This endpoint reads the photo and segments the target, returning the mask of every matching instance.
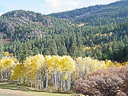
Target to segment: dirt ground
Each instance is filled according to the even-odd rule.
[[[0,89],[0,96],[29,96],[27,94],[21,91],[16,90],[4,89]]]

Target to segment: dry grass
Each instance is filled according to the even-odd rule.
[[[19,86],[15,84],[1,83],[0,84],[0,96],[71,96],[71,94],[67,94],[53,93],[41,92],[37,91],[39,90],[34,88],[23,86]]]
[[[39,89],[31,88],[32,87],[21,86],[14,84],[4,83],[0,83],[0,96],[77,96],[73,94],[68,94],[54,93],[43,92],[39,92]],[[84,96],[82,95],[76,95],[79,96]]]

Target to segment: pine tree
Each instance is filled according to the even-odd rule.
[[[43,51],[43,54],[46,55],[50,55],[50,53],[46,47]]]
[[[69,50],[70,53],[69,53],[71,56],[76,57],[76,55],[77,51],[78,51],[75,43],[74,42]]]
[[[39,54],[38,48],[36,47],[34,47],[33,50],[33,55],[35,55]]]
[[[58,49],[58,55],[62,56],[63,55],[67,55],[67,50],[65,46],[61,45]]]
[[[28,53],[27,46],[24,42],[24,45],[23,43],[20,49],[20,61],[23,62],[23,60],[27,59],[25,58],[28,57]]]
[[[0,40],[0,60],[2,58],[3,54],[3,42],[1,38]]]
[[[59,43],[58,48],[58,55],[62,56],[63,55],[67,55],[67,50],[65,46],[65,43],[63,42],[61,43]]]
[[[48,50],[50,53],[50,55],[57,55],[57,47],[55,41],[56,40],[53,40],[49,42]]]

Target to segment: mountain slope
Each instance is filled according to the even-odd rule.
[[[58,19],[57,19],[53,17],[43,15],[39,13],[37,13],[30,11],[18,10],[14,10],[16,11],[12,11],[4,14],[0,17],[0,33],[2,37],[3,35],[4,39],[11,38],[11,41],[13,41],[17,38],[19,39],[23,39],[39,37],[39,38],[47,34],[48,34],[49,30],[51,30],[51,28],[54,28],[58,26],[63,26],[61,27],[65,26],[67,21],[66,20]]]
[[[78,23],[81,22],[86,24],[87,25],[101,25],[101,24],[103,25],[111,23],[120,23],[125,22],[128,15],[128,0],[122,0],[120,1],[106,5],[99,5],[87,7],[70,11],[57,13],[51,14],[49,15],[51,16],[58,17],[56,18],[61,18],[70,19]]]
[[[40,38],[45,35],[48,34],[55,34],[53,33],[60,34],[64,34],[68,32],[71,32],[72,28],[75,31],[72,27],[77,25],[80,27],[85,25],[86,26],[94,25],[92,26],[102,25],[106,25],[110,23],[115,23],[113,24],[125,22],[128,15],[128,1],[126,0],[122,0],[120,1],[106,5],[101,5],[91,6],[86,8],[78,9],[71,11],[64,12],[51,14],[49,15],[43,15],[39,13],[36,13],[31,11],[17,10],[5,13],[0,18],[0,35],[4,37],[4,39],[10,39],[10,41],[15,41],[13,40],[17,39],[21,40],[34,38],[36,37]],[[71,24],[71,21],[75,21],[73,22]]]
[[[1,50],[7,51],[11,53],[13,53],[21,60],[25,53],[26,55],[24,56],[30,56],[35,55],[39,53],[45,55],[69,55],[75,58],[75,57],[86,56],[93,57],[97,59],[104,59],[102,60],[109,59],[115,61],[123,61],[128,60],[128,55],[127,57],[128,51],[128,29],[127,24],[128,26],[128,20],[126,23],[122,23],[122,25],[116,24],[110,24],[98,26],[88,26],[84,24],[74,24],[71,22],[67,20],[48,16],[42,15],[38,13],[36,13],[29,11],[18,10],[10,12],[9,12],[5,14],[0,17],[0,39],[3,35],[4,38],[2,43],[2,39],[1,38],[0,46],[3,45],[3,49]],[[10,42],[12,43],[6,43],[4,42],[8,40],[12,41]],[[20,54],[22,53],[23,55]]]

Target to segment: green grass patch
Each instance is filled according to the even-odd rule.
[[[39,89],[35,89],[36,88],[26,87],[26,86],[21,86],[16,84],[9,84],[9,83],[0,83],[0,89],[10,89],[10,90],[14,90],[15,91],[15,90],[21,91],[26,94],[27,96],[71,96],[71,94],[62,94],[62,93],[48,93],[48,92],[39,92]],[[9,96],[10,94],[5,93],[5,95],[4,95],[4,93],[2,93],[2,96]],[[1,93],[0,94],[1,94]],[[0,96],[1,96],[1,95]]]
[[[27,91],[31,91],[35,89],[33,88],[29,89],[31,88],[24,86],[19,86],[15,84],[2,83],[0,83],[0,88],[3,89],[9,89],[14,90]]]
[[[41,92],[34,92],[29,91],[25,92],[27,95],[34,96],[71,96],[71,94],[66,94],[54,93]]]

